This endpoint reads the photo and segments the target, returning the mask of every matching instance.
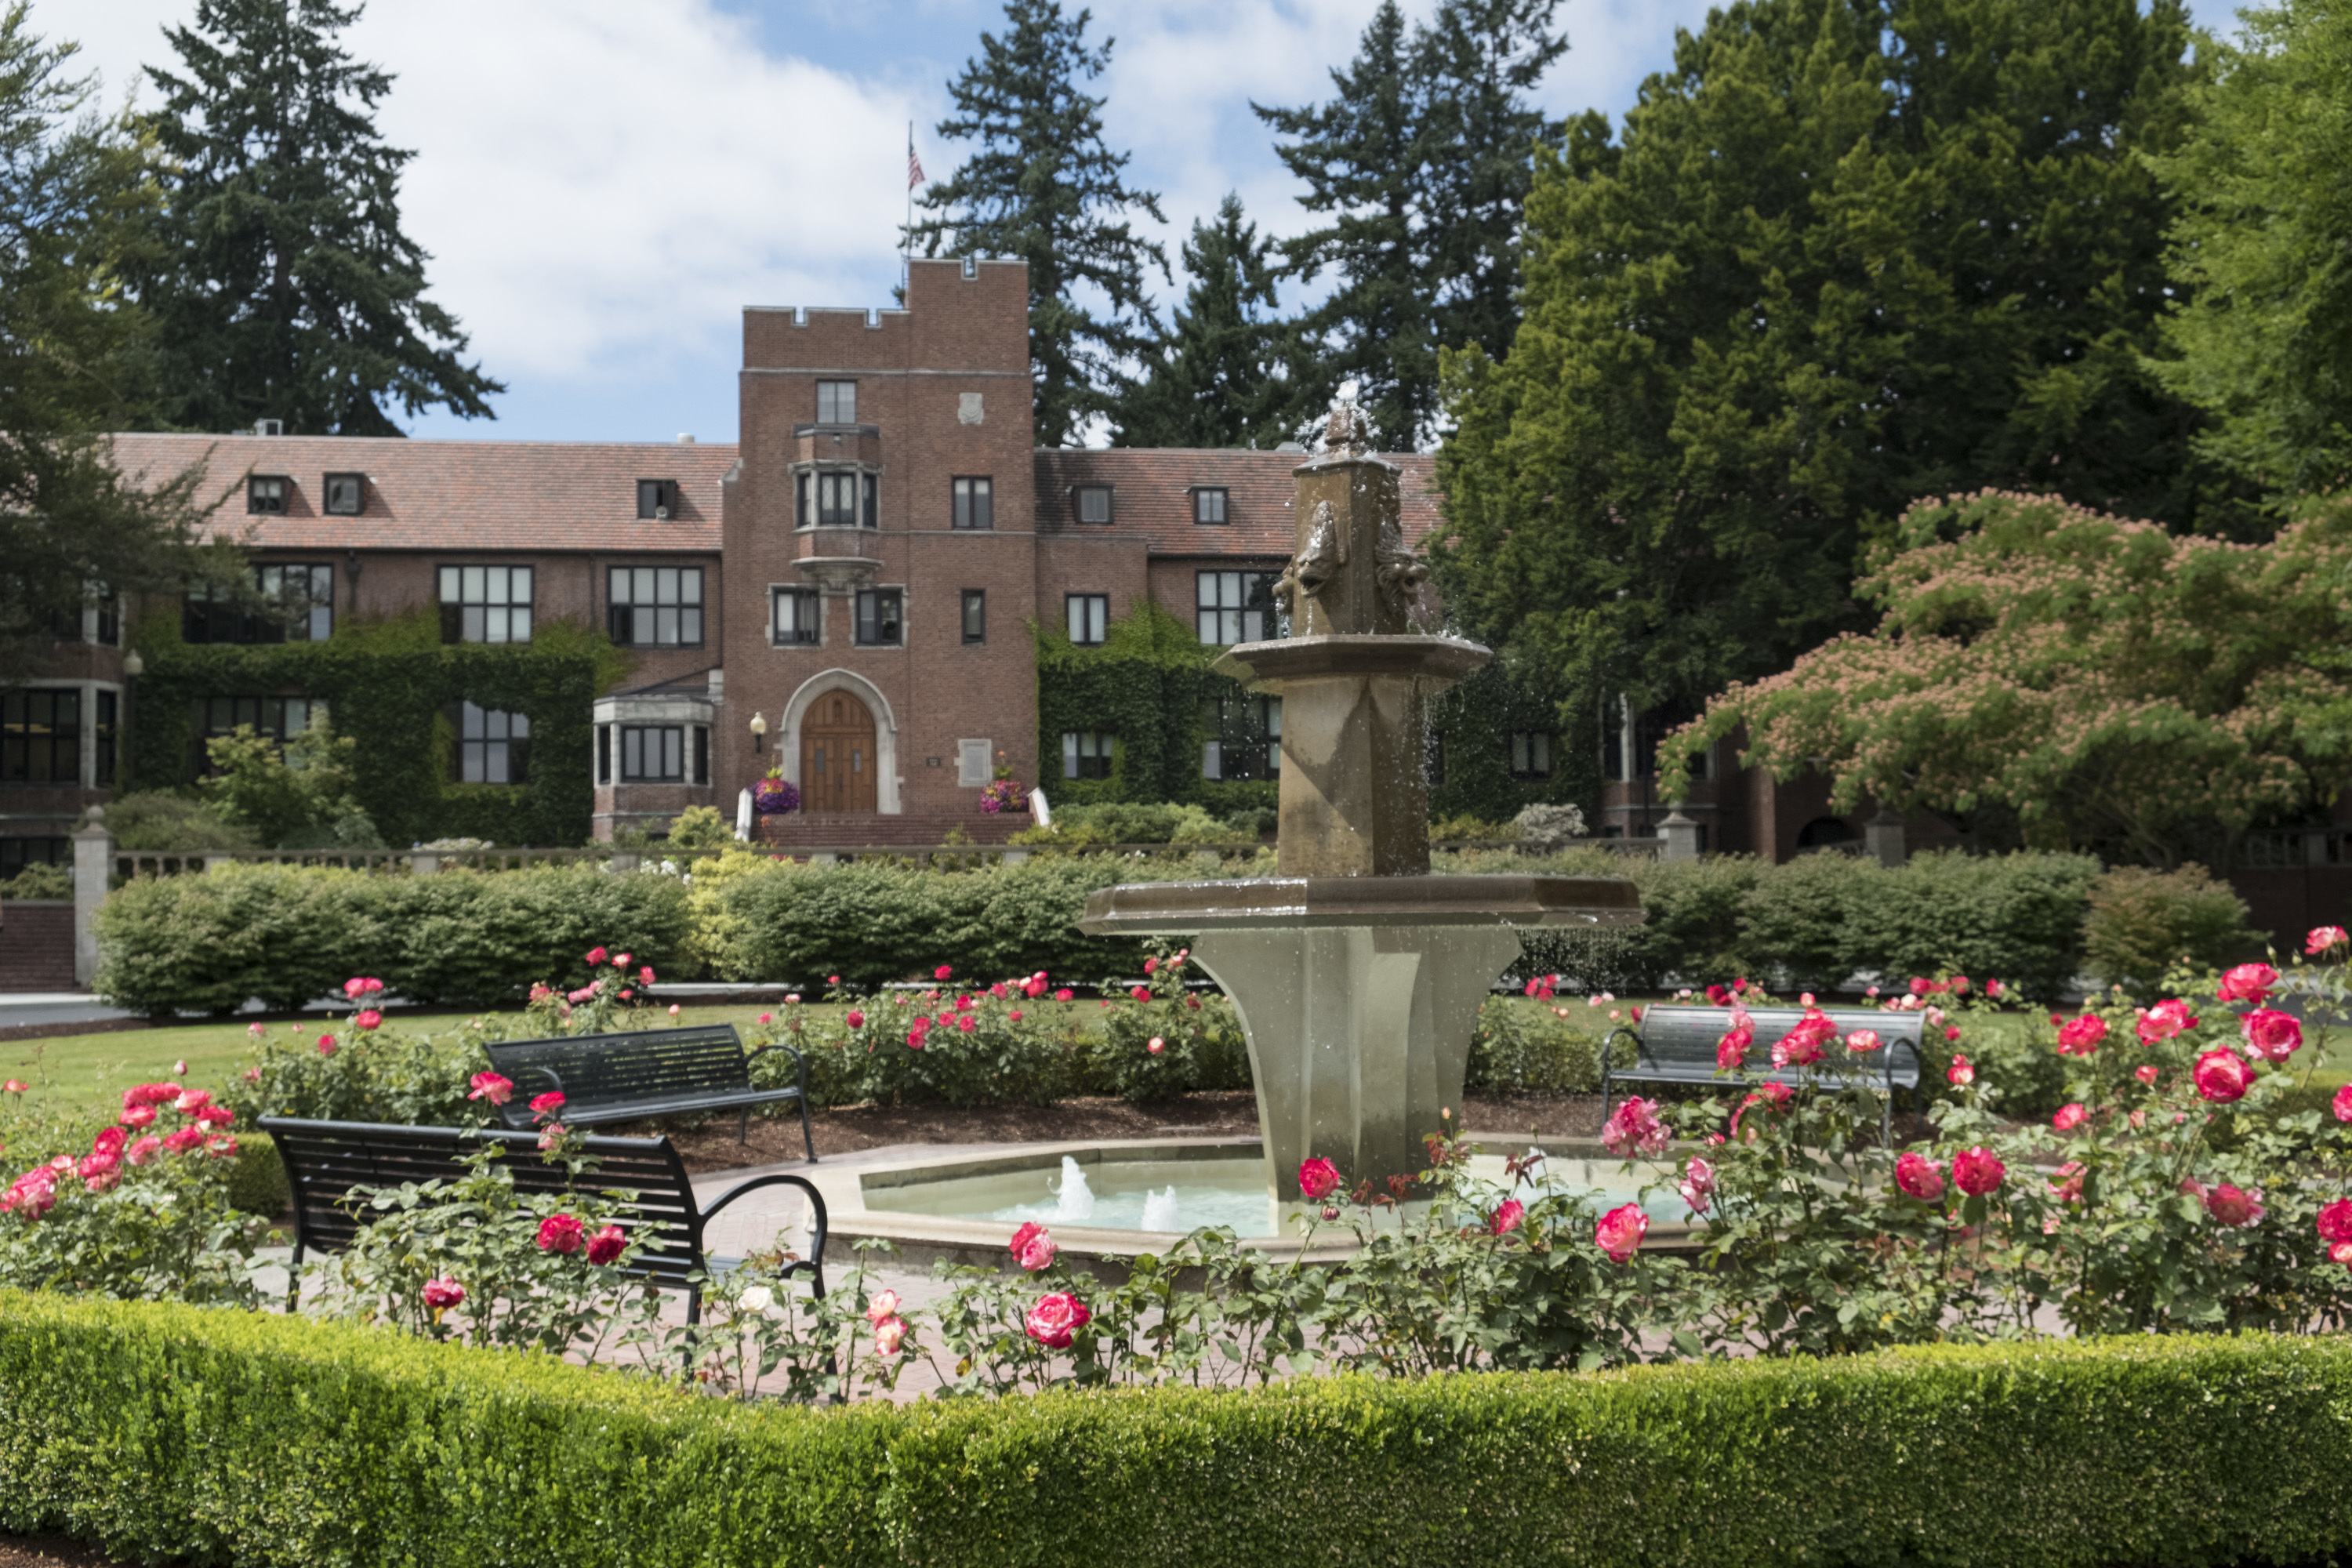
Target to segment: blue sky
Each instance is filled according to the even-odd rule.
[[[949,173],[957,154],[930,131],[948,108],[945,84],[1003,16],[999,0],[377,0],[347,37],[353,50],[399,77],[379,122],[394,143],[416,150],[403,190],[407,228],[434,256],[432,294],[460,318],[487,372],[509,383],[493,423],[429,415],[412,423],[420,437],[733,440],[742,305],[887,305],[896,276],[907,122],[931,177]],[[1111,71],[1099,82],[1109,144],[1132,152],[1131,182],[1161,194],[1171,267],[1182,237],[1233,188],[1265,231],[1295,234],[1309,222],[1248,102],[1302,104],[1328,95],[1328,70],[1349,59],[1375,0],[1105,0],[1089,35],[1117,39]],[[1675,29],[1704,22],[1704,0],[1564,0],[1559,16],[1571,45],[1538,94],[1555,116],[1593,107],[1621,116],[1646,75],[1669,62]],[[79,41],[110,104],[136,84],[140,64],[169,61],[160,28],[193,15],[194,0],[32,0],[35,30]],[[1409,14],[1426,16],[1433,0],[1405,0]]]

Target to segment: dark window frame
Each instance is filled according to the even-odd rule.
[[[1196,570],[1196,636],[1203,645],[1224,647],[1281,637],[1279,609],[1272,595],[1277,573],[1214,568]],[[1257,635],[1250,636],[1250,616],[1258,616]],[[1223,635],[1228,628],[1235,634],[1230,638]],[[1214,636],[1210,635],[1213,617]]]
[[[877,587],[858,590],[854,601],[853,646],[864,647],[900,647],[906,646],[904,587]]]
[[[616,646],[652,648],[693,648],[705,647],[707,627],[706,572],[701,566],[607,566],[608,637]],[[664,574],[674,577],[672,596],[666,602],[662,597]],[[649,638],[637,636],[644,624],[652,626]],[[641,600],[638,595],[641,588],[653,596]],[[670,636],[664,637],[666,610]],[[687,599],[689,576],[693,598]]]
[[[1109,618],[1108,593],[1076,592],[1065,594],[1065,630],[1074,647],[1100,647],[1105,644]],[[1087,612],[1084,624],[1078,624],[1078,611],[1083,605]]]
[[[950,528],[961,531],[992,531],[992,476],[978,475],[952,476],[950,482]]]
[[[1230,490],[1228,487],[1199,486],[1192,489],[1192,522],[1198,526],[1225,526],[1231,523]],[[1213,510],[1218,514],[1213,518],[1202,515],[1210,498],[1214,498]]]
[[[334,611],[334,568],[331,563],[298,562],[257,562],[248,567],[257,593],[288,605],[291,573],[304,574],[300,602],[305,608],[302,620],[290,624],[272,617],[215,605],[207,593],[190,592],[183,601],[183,640],[194,645],[273,645],[294,641],[323,642],[332,637]]]
[[[71,838],[61,835],[0,835],[0,882],[10,880],[27,866],[38,864],[70,868],[73,862]]]
[[[81,786],[80,741],[85,721],[82,691],[79,687],[58,688],[24,687],[0,693],[0,784],[33,786]],[[57,770],[60,755],[68,760],[67,771],[60,774]],[[33,766],[37,756],[41,767]]]
[[[1553,776],[1559,742],[1559,733],[1549,731],[1512,731],[1507,732],[1507,748],[1509,773],[1514,779],[1548,780]]]
[[[331,471],[322,477],[322,500],[324,513],[333,516],[359,516],[364,513],[369,485],[366,475],[359,472],[344,471]],[[338,486],[347,480],[352,489],[354,502],[347,507],[338,503]]]
[[[962,643],[966,646],[983,645],[986,641],[986,592],[982,589],[964,589],[961,591],[960,619]]]
[[[456,734],[455,783],[505,786],[529,784],[531,733],[527,711],[485,709],[467,700],[455,705],[451,717]],[[501,767],[507,775],[501,779],[490,775]]]
[[[247,477],[247,514],[260,516],[283,516],[288,514],[292,495],[292,481],[289,476],[254,474]],[[264,487],[276,487],[273,492]]]
[[[1075,521],[1083,526],[1113,526],[1116,520],[1115,487],[1108,484],[1088,484],[1071,487],[1072,515]],[[1103,517],[1090,521],[1086,515],[1087,497],[1099,494],[1102,498]]]
[[[815,647],[822,643],[823,595],[817,589],[777,587],[772,590],[769,632],[772,647]],[[795,626],[789,639],[782,633],[780,605],[788,599],[793,603],[795,609]],[[803,627],[799,612],[804,606],[808,611],[806,626]]]
[[[1097,731],[1064,731],[1063,736],[1063,777],[1066,780],[1108,779],[1115,775],[1118,739],[1114,732]]]
[[[687,725],[675,723],[622,724],[616,726],[620,731],[618,780],[625,784],[683,784],[687,782]],[[647,735],[656,737],[654,744],[659,754],[655,760],[658,772],[646,772],[645,760]],[[668,771],[674,758],[677,771]]]
[[[535,619],[536,573],[534,564],[437,563],[436,577],[436,600],[440,615],[444,645],[522,646],[531,643]],[[489,598],[489,573],[506,572],[507,596],[498,599]],[[469,598],[465,574],[477,572],[483,574],[482,598]],[[514,597],[514,574],[522,574],[526,584],[523,598]],[[481,635],[470,637],[467,611],[478,610],[481,615],[472,625],[478,627]],[[494,639],[488,635],[493,623],[505,626],[507,636]],[[515,637],[513,616],[519,609],[522,616],[523,635]],[[447,596],[451,582],[457,584],[458,597],[453,600]],[[505,611],[504,622],[493,622],[493,612]]]
[[[854,379],[824,378],[815,381],[815,423],[822,426],[851,426],[856,423],[856,395],[857,381]],[[845,410],[839,405],[842,388],[847,388],[848,405]],[[833,405],[833,417],[827,417],[827,405],[829,399]]]
[[[1205,779],[1244,782],[1276,782],[1280,775],[1281,699],[1236,689],[1202,698],[1202,775]]]
[[[636,481],[636,518],[641,521],[667,521],[679,515],[679,484],[673,479],[641,479]]]

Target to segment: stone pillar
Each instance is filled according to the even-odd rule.
[[[747,787],[739,792],[736,815],[735,834],[738,842],[748,842],[752,838],[755,816],[752,791]]]
[[[640,868],[641,858],[638,852],[632,850],[615,850],[610,857],[607,863],[608,870],[614,874],[634,873]]]
[[[1677,807],[1659,824],[1656,836],[1664,842],[1660,858],[1669,861],[1696,860],[1700,857],[1700,825],[1685,816]]]
[[[1906,860],[1904,821],[1891,808],[1882,805],[1876,816],[1864,826],[1865,853],[1888,868],[1900,868]]]
[[[100,958],[95,930],[95,918],[108,893],[114,858],[114,839],[103,822],[104,807],[94,805],[89,809],[89,826],[72,836],[74,855],[74,961],[76,984],[86,986],[94,983]]]
[[[438,853],[428,851],[418,851],[411,853],[409,866],[412,875],[436,875],[441,868],[441,857]]]

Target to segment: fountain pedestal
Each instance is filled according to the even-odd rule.
[[[1092,894],[1080,927],[1088,933],[1191,935],[1193,957],[1234,1000],[1248,1040],[1271,1196],[1296,1202],[1297,1166],[1309,1157],[1332,1159],[1349,1185],[1426,1168],[1422,1140],[1460,1100],[1477,1011],[1494,978],[1519,954],[1518,927],[1617,925],[1643,919],[1633,884],[1617,879],[1535,876],[1429,876],[1424,700],[1483,667],[1492,654],[1467,640],[1414,633],[1409,620],[1429,571],[1402,539],[1397,468],[1366,453],[1362,416],[1345,407],[1332,416],[1328,452],[1296,469],[1296,551],[1275,590],[1297,636],[1233,647],[1212,668],[1283,701],[1276,879],[1122,886]]]

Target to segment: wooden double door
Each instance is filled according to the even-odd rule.
[[[803,811],[814,813],[877,812],[876,725],[871,712],[860,700],[848,692],[835,691],[820,695],[803,716],[801,728],[800,775]]]

